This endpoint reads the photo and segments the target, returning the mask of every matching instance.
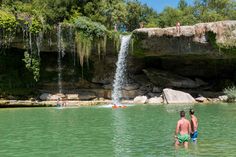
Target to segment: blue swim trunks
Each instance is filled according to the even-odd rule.
[[[194,133],[190,135],[192,141],[195,142],[197,139],[198,135],[198,131],[195,131]]]

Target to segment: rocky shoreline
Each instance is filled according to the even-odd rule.
[[[48,93],[45,93],[41,95],[39,100],[32,99],[30,100],[3,100],[5,99],[0,100],[0,108],[15,107],[55,107],[57,104],[57,99],[60,98],[65,102],[67,107],[75,107],[88,106],[105,105],[112,104],[112,100],[108,99],[102,99],[104,98],[86,101],[78,100],[78,95],[74,94],[69,95],[57,94],[53,95]],[[207,98],[201,95],[195,98],[194,98],[188,93],[182,91],[174,90],[169,88],[165,88],[160,96],[156,96],[149,98],[146,96],[138,96],[136,97],[132,100],[124,100],[120,103],[125,104],[150,104],[154,105],[171,104],[183,104],[212,103],[216,103],[227,102],[228,98],[225,94],[216,98]]]

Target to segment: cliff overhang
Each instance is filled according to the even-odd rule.
[[[180,26],[180,28],[173,27],[163,28],[144,28],[133,30],[134,46],[133,54],[139,56],[149,56],[170,55],[193,54],[217,53],[220,51],[224,50],[232,52],[236,52],[236,21],[219,21],[217,22],[203,23],[199,23],[192,26]]]

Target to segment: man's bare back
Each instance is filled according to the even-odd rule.
[[[179,126],[179,132],[181,135],[185,134],[189,134],[190,132],[189,133],[190,127],[190,123],[187,119],[183,118],[182,118],[178,121],[177,126],[178,128]]]
[[[189,137],[191,127],[190,124],[190,123],[185,117],[185,112],[183,111],[181,111],[180,114],[181,119],[177,122],[176,130],[175,131],[175,136],[176,140],[175,145],[177,147],[182,143],[183,143],[185,148],[188,148],[188,143],[190,136]]]

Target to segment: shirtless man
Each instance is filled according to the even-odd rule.
[[[177,22],[176,25],[176,31],[178,36],[179,36],[181,31],[180,26],[180,22]]]
[[[185,117],[185,113],[184,111],[180,111],[180,115],[181,119],[177,122],[177,124],[175,132],[175,136],[176,140],[175,144],[176,148],[181,144],[183,143],[184,147],[187,148],[188,148],[188,142],[190,137],[189,135],[191,130],[190,130],[191,128],[190,123]]]
[[[191,132],[190,137],[191,135],[191,139],[195,144],[197,142],[198,130],[197,132],[198,126],[198,121],[195,115],[194,114],[194,110],[192,109],[190,109],[189,113],[191,117],[191,122],[190,120],[191,126]]]

